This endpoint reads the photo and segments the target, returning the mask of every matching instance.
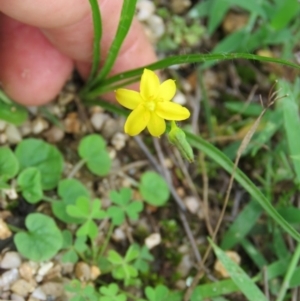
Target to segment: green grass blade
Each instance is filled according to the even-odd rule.
[[[102,35],[102,26],[101,15],[99,7],[98,2],[97,0],[89,0],[91,6],[92,12],[94,34],[93,49],[93,60],[91,69],[88,81],[87,82],[87,86],[88,86],[90,82],[94,79],[97,73],[98,67],[99,69],[100,57],[100,43]]]
[[[216,255],[221,262],[224,266],[233,281],[247,298],[250,301],[267,301],[267,299],[261,291],[255,284],[251,278],[242,270],[242,268],[229,258],[224,251],[223,251],[209,239],[210,243],[212,246]]]
[[[283,280],[282,286],[281,286],[278,297],[277,297],[276,301],[283,301],[285,298],[286,292],[289,287],[290,287],[290,283],[298,264],[300,256],[300,244],[298,244],[294,252],[293,256],[287,269],[287,271]]]
[[[117,57],[123,42],[126,37],[131,25],[135,12],[136,4],[137,0],[124,0],[120,18],[116,35],[113,41],[104,64],[100,72],[97,76],[95,82],[98,83],[107,76],[111,69]]]
[[[268,263],[266,259],[263,255],[249,240],[245,239],[244,238],[241,242],[241,244],[243,248],[248,255],[252,260],[253,263],[260,269],[262,269],[265,265],[266,267]]]
[[[300,184],[300,141],[299,137],[300,121],[298,111],[298,107],[293,93],[291,87],[289,83],[281,79],[278,84],[281,93],[287,96],[280,100],[280,105],[283,110],[284,120],[284,126],[287,139],[290,157],[291,157],[297,178],[297,183]]]
[[[241,170],[237,168],[234,176],[236,180],[263,208],[270,217],[274,219],[276,223],[282,227],[285,231],[295,239],[300,242],[300,234],[280,215],[262,193],[256,186]],[[188,141],[195,147],[199,150],[203,152],[226,170],[227,172],[232,173],[234,166],[233,162],[220,151],[211,144],[206,141],[200,137],[194,135],[190,133],[186,133]]]
[[[238,59],[245,59],[258,61],[265,62],[269,62],[276,63],[291,67],[300,70],[300,65],[291,62],[286,60],[275,58],[265,57],[247,53],[217,53],[213,54],[198,54],[180,55],[166,58],[157,62],[143,67],[120,73],[111,77],[107,79],[103,80],[104,76],[103,75],[93,82],[93,87],[86,96],[89,97],[94,97],[100,95],[103,91],[103,90],[107,91],[107,87],[120,81],[131,78],[137,76],[141,76],[142,73],[145,67],[146,68],[153,70],[163,69],[177,64],[198,63],[203,63],[209,61],[220,61]],[[106,67],[109,72],[112,64],[107,62],[110,67]],[[113,63],[115,59],[109,59],[109,61]],[[101,72],[105,72],[106,77],[107,73],[103,68]],[[112,56],[111,52],[109,56]],[[113,54],[113,48],[112,51]]]
[[[221,248],[226,250],[232,248],[242,240],[250,231],[257,221],[262,212],[262,207],[258,203],[253,200],[250,201],[243,209],[236,218],[224,235],[221,244]]]

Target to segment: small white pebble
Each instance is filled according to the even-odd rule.
[[[12,283],[16,281],[19,277],[19,273],[17,269],[18,268],[14,268],[14,269],[9,270],[3,273],[0,278],[0,288],[3,288],[10,285]]]
[[[148,236],[145,240],[145,245],[146,245],[148,249],[152,249],[153,248],[161,243],[161,237],[160,233],[152,233],[152,234]]]
[[[181,105],[185,105],[187,101],[186,102],[186,98],[185,96],[182,92],[178,91],[174,97],[173,100],[173,102]]]
[[[189,196],[184,199],[184,203],[186,204],[187,208],[191,213],[196,214],[200,207],[200,205],[198,201],[195,197],[191,196]]]
[[[7,195],[9,199],[17,199],[18,197],[18,195],[15,189],[13,188],[9,188],[11,189],[5,189],[3,190],[6,195]]]
[[[36,135],[41,133],[49,127],[49,123],[44,119],[40,117],[37,117],[37,118],[33,120],[32,125],[32,133]]]
[[[0,239],[3,240],[11,236],[12,234],[12,233],[8,227],[7,225],[1,217],[0,220]]]
[[[5,133],[0,133],[0,144],[5,144],[7,141],[7,137]]]
[[[90,119],[92,126],[93,124],[94,129],[98,131],[101,130],[105,122],[105,121],[109,119],[109,116],[106,114],[101,112],[97,112],[93,114]]]
[[[32,126],[30,121],[27,121],[23,123],[19,128],[20,131],[22,136],[24,137],[25,136],[29,136],[27,135],[31,134],[32,130]]]
[[[78,262],[75,267],[75,275],[78,279],[82,281],[86,281],[90,280],[91,276],[91,271],[90,267],[87,263],[83,262]]]
[[[5,130],[5,133],[7,137],[7,139],[10,144],[14,144],[19,143],[22,139],[21,133],[20,132],[16,126],[9,123]]]
[[[0,131],[3,131],[6,127],[7,123],[5,121],[1,120],[0,121]]]
[[[34,290],[35,286],[35,283],[31,282],[31,283],[23,279],[18,279],[16,282],[15,281],[11,287],[11,291],[21,296],[25,297]]]
[[[137,19],[140,21],[144,21],[148,19],[153,14],[155,10],[155,6],[153,2],[148,0],[141,0],[136,3],[137,12]]]
[[[122,241],[126,239],[126,235],[123,229],[119,227],[115,229],[113,233],[112,237],[114,240],[114,241],[118,242]]]
[[[38,300],[47,300],[47,297],[45,293],[41,288],[42,287],[38,287],[32,292],[31,297],[32,297]]]
[[[121,150],[125,146],[127,138],[127,135],[126,135],[122,133],[118,132],[114,134],[112,138],[111,143],[115,148],[117,150]]]
[[[151,31],[153,35],[156,39],[160,38],[165,32],[165,26],[162,18],[156,15],[151,15],[147,20],[147,24],[151,30]]]
[[[0,267],[4,269],[10,269],[19,267],[21,264],[21,259],[20,255],[16,252],[12,251],[5,253],[0,263]]]
[[[45,276],[50,270],[53,267],[54,263],[52,262],[49,262],[41,264],[40,268],[38,270],[37,274],[41,276]]]
[[[25,298],[17,294],[13,294],[15,293],[11,294],[11,300],[16,301],[25,301]]]
[[[64,137],[65,134],[63,130],[60,128],[56,126],[52,126],[50,129],[43,134],[46,138],[48,142],[52,143],[61,141]]]

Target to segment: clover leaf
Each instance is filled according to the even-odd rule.
[[[179,292],[170,292],[168,288],[166,286],[162,285],[159,285],[154,288],[147,286],[145,290],[145,294],[149,301],[181,301],[183,297],[181,293]]]
[[[62,248],[63,238],[61,232],[55,223],[53,219],[47,216],[40,213],[32,213],[27,216],[25,222],[28,232],[21,232],[17,233],[14,237],[14,241],[17,248],[20,253],[25,257],[31,260],[36,261],[43,261],[48,260],[54,256]]]
[[[19,164],[17,159],[15,155],[11,150],[10,148],[6,147],[1,147],[0,150],[0,180],[4,182],[14,177],[17,173],[19,169]]]
[[[146,172],[142,175],[141,180],[141,182],[139,186],[139,190],[145,201],[151,205],[156,206],[162,206],[168,201],[170,194],[168,186],[164,178],[162,177],[158,174],[154,172]]]
[[[94,221],[94,219],[104,219],[107,215],[105,211],[101,210],[101,202],[98,198],[92,201],[88,198],[84,196],[77,198],[75,205],[67,205],[67,213],[71,216],[77,218],[85,220],[81,227],[77,230],[76,235],[79,236],[88,236],[92,239],[96,237],[98,233],[98,229],[97,225]]]
[[[134,262],[134,264],[133,264],[136,269],[144,273],[146,273],[149,269],[149,261],[153,261],[154,259],[154,258],[147,247],[143,245],[142,249],[138,244],[134,244],[137,249],[139,250],[139,254],[137,258]]]
[[[99,301],[99,296],[95,289],[92,285],[87,285],[84,287],[82,283],[77,280],[72,280],[72,281],[68,283],[65,287],[66,291],[70,292],[74,294],[75,295],[68,300],[70,301]]]
[[[19,175],[17,179],[17,182],[22,192],[23,197],[30,203],[35,203],[39,202],[42,198],[43,194],[40,171],[36,168],[34,167],[30,167],[32,168],[27,168],[22,171]]]
[[[59,182],[58,189],[58,194],[61,198],[61,200],[52,203],[52,209],[53,213],[57,218],[66,223],[82,223],[83,219],[71,217],[67,212],[66,209],[68,205],[74,205],[78,197],[82,196],[89,197],[89,192],[78,180],[74,179],[64,179]]]
[[[29,167],[36,167],[40,171],[43,190],[49,190],[57,186],[57,184],[61,176],[63,168],[63,158],[61,154],[57,148],[41,140],[37,139],[29,138],[31,139],[26,139],[20,142],[17,147],[15,153],[17,158],[19,162],[21,171]]]
[[[143,210],[143,203],[138,201],[131,201],[132,193],[131,189],[127,188],[122,188],[119,193],[115,191],[111,191],[109,195],[110,198],[113,204],[115,204],[118,206],[110,206],[107,211],[109,217],[112,218],[112,221],[114,225],[120,225],[124,222],[126,215],[131,219],[133,220],[137,220],[138,218],[138,213]]]
[[[88,247],[86,243],[86,237],[77,237],[73,243],[73,238],[72,234],[69,230],[65,230],[62,232],[63,238],[63,244],[62,249],[66,250],[62,257],[62,262],[67,262],[76,263],[78,260],[78,254],[82,254],[84,252],[88,249]]]
[[[124,294],[118,294],[119,288],[117,284],[113,283],[108,286],[107,287],[103,286],[99,289],[100,293],[102,294],[100,299],[102,300],[100,301],[126,301],[127,299],[126,295]]]
[[[107,175],[109,173],[111,166],[111,160],[108,153],[106,149],[106,144],[103,138],[99,135],[95,134],[91,134],[83,138],[80,142],[78,150],[80,157],[85,161],[88,168],[93,174],[101,176]]]
[[[113,265],[112,276],[116,279],[123,280],[127,281],[137,276],[138,272],[136,268],[132,265],[133,260],[137,258],[139,254],[139,250],[138,249],[135,245],[131,245],[127,251],[125,257],[123,258],[120,254],[113,250],[110,250],[108,254],[108,261]]]

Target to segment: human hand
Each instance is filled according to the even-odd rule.
[[[0,0],[0,82],[5,92],[14,100],[25,105],[42,105],[53,99],[59,93],[75,66],[84,79],[88,76],[91,64],[92,56],[93,30],[90,4],[87,0],[57,0],[47,1],[25,0]],[[123,44],[111,74],[115,74],[127,70],[135,68],[154,62],[156,58],[152,48],[144,34],[143,30],[138,21],[134,20],[130,30]],[[103,31],[101,45],[101,57],[104,61],[111,43],[115,36],[123,1],[117,0],[99,0],[103,25]],[[130,86],[136,89],[138,85]]]

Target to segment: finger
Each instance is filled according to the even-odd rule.
[[[6,93],[13,99],[23,104],[30,105],[39,105],[47,102],[54,98],[61,89],[73,70],[73,61],[54,48],[38,29],[27,25],[22,24],[0,13],[0,81]]]
[[[9,0],[0,0],[0,10],[17,19],[20,21],[42,28],[44,33],[54,46],[68,56],[79,62],[84,62],[89,63],[92,59],[92,51],[93,31],[91,11],[88,1],[84,0],[76,0],[74,6],[74,0],[65,0],[39,1],[38,6],[35,0]],[[146,38],[141,26],[134,20],[129,32],[123,44],[113,71],[112,73],[121,72],[127,69],[139,67],[155,61],[156,57],[152,48]],[[106,57],[117,30],[123,2],[119,0],[98,0],[101,10],[103,33],[101,43],[101,54],[104,61]]]

